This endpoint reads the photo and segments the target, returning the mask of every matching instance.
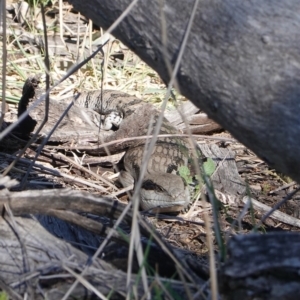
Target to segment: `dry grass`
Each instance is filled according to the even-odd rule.
[[[105,88],[121,90],[139,97],[158,106],[163,105],[174,109],[173,101],[163,102],[166,97],[165,87],[158,75],[135,55],[110,35],[109,40],[103,50],[103,56],[99,55],[92,59],[56,87],[52,94],[55,99],[70,95],[76,90],[92,90]],[[6,90],[5,100],[13,106],[17,104],[22,92],[23,81],[32,74],[41,74],[42,84],[45,80],[45,69],[44,56],[41,56],[31,44],[24,43],[23,36],[42,37],[40,14],[36,12],[39,8],[35,6],[30,13],[33,19],[27,19],[26,30],[22,31],[20,27],[16,28],[14,23],[8,24],[8,31],[13,33],[7,36],[7,64],[1,66],[6,72],[5,84]],[[91,171],[87,165],[83,165],[82,159],[73,151],[73,160],[60,153],[55,154],[65,165],[58,168],[54,168],[45,162],[32,164],[30,155],[22,159],[15,166],[9,174],[18,178],[26,173],[31,164],[33,168],[28,180],[31,186],[36,184],[44,187],[48,185],[48,178],[56,178],[52,183],[63,186],[68,186],[71,180],[72,186],[81,187],[92,192],[100,191],[104,195],[117,195],[125,191],[117,192],[112,179],[114,175],[110,173],[98,175]],[[49,55],[50,67],[48,73],[51,85],[61,80],[71,68],[93,51],[84,51],[84,44],[91,47],[95,41],[94,36],[99,34],[104,37],[102,30],[93,31],[91,22],[84,30],[78,30],[75,35],[74,40],[81,41],[76,48],[72,50],[72,54],[65,57]],[[127,286],[132,280],[131,261],[135,251],[141,268],[140,273],[145,293],[145,298],[149,298],[149,293],[152,289],[147,282],[147,272],[144,266],[146,258],[141,250],[140,239],[141,234],[137,225],[137,220],[143,223],[135,204],[131,234],[131,240],[129,250],[129,261],[127,275]],[[84,279],[85,269],[79,276],[66,267],[67,272],[77,279],[62,299],[66,299],[78,282],[95,292],[99,298],[106,298],[98,292]],[[174,259],[181,278],[186,287],[188,298],[192,298],[188,288],[187,277],[189,282],[194,282],[187,269],[169,252],[170,256]],[[63,28],[69,35],[74,35],[74,29],[68,29],[66,24],[55,25],[48,17],[49,26],[47,30],[48,36]],[[2,167],[5,171],[5,164],[14,161],[14,155],[4,157]],[[105,241],[96,252],[92,259],[95,259],[105,246]],[[48,10],[58,7],[61,3],[57,1],[52,3]],[[104,240],[108,243],[113,233],[113,229]],[[127,210],[115,223],[116,228],[121,221]],[[45,151],[37,158],[41,161],[45,158]],[[64,14],[68,15],[68,7],[64,7]],[[160,238],[154,236],[158,243],[161,243]],[[130,288],[128,298],[137,298],[130,294]],[[118,55],[122,55],[122,59],[117,59]],[[183,99],[178,94],[177,99]],[[129,203],[127,209],[131,208]]]
[[[148,102],[161,104],[165,94],[165,86],[157,74],[119,41],[108,35],[109,40],[107,44],[104,48],[104,60],[99,56],[90,60],[87,64],[72,75],[64,82],[57,86],[53,95],[61,96],[66,93],[70,93],[76,90],[82,91],[100,89],[102,83],[104,88],[120,90],[127,92],[143,99]],[[6,66],[0,65],[6,69],[6,86],[7,90],[6,99],[9,103],[17,103],[20,98],[24,80],[30,75],[35,74],[45,74],[44,58],[38,53],[32,53],[36,48],[27,43],[22,43],[29,33],[31,37],[43,37],[42,31],[36,28],[42,28],[40,14],[34,13],[34,8],[30,15],[36,16],[30,20],[22,34],[19,27],[12,23],[8,23],[8,31],[15,33],[7,37],[7,53],[8,61]],[[102,30],[93,30],[93,23],[88,23],[85,32],[81,26],[80,30],[75,33],[74,41],[81,41],[72,52],[72,55],[64,56],[56,56],[50,55],[50,68],[49,75],[51,84],[59,81],[66,73],[68,69],[84,59],[87,53],[92,53],[92,50],[83,51],[82,46],[85,44],[87,48],[102,39],[98,36],[102,34],[102,38],[105,37]],[[49,36],[55,34],[59,31],[61,26],[56,25],[47,27],[47,32]],[[74,32],[66,26],[63,29],[65,35],[73,35]],[[58,6],[58,1],[54,2],[53,7],[45,9],[48,11]],[[64,3],[64,13],[67,14],[68,6]],[[104,62],[102,69],[100,61]],[[42,75],[42,80],[45,80],[45,75]],[[64,52],[69,52],[66,47]],[[118,59],[118,54],[123,59]],[[95,36],[99,37],[95,41]],[[63,48],[63,43],[59,46]]]
[[[75,72],[73,72],[53,90],[51,96],[58,99],[71,95],[76,91],[92,90],[106,88],[119,90],[127,92],[163,108],[174,109],[174,103],[168,95],[165,86],[157,74],[116,39],[109,35],[103,33],[102,29],[94,29],[90,21],[85,26],[80,20],[80,16],[71,12],[68,4],[61,5],[61,1],[52,1],[52,5],[47,7],[48,13],[55,8],[63,12],[57,19],[63,20],[59,25],[50,15],[45,19],[48,25],[47,32],[49,36],[50,52],[52,35],[63,30],[65,35],[70,35],[77,44],[72,49],[62,43],[61,46],[68,55],[64,56],[49,54],[50,67],[48,72],[51,87],[67,75],[69,70],[93,52],[92,46],[109,39],[103,50],[103,54],[98,54]],[[93,166],[97,163],[108,161],[114,163],[120,159],[119,155],[107,158],[97,157],[87,159],[74,148],[69,147],[72,157],[60,152],[55,152],[55,146],[47,146],[41,152],[36,163],[32,163],[36,154],[26,150],[26,156],[19,160],[10,172],[10,176],[21,179],[32,165],[32,170],[28,178],[28,186],[49,187],[69,187],[116,198],[126,203],[126,207],[92,258],[96,259],[109,241],[126,214],[131,208],[131,204],[127,204],[128,189],[118,189],[114,183],[116,175],[111,171],[104,172],[99,168]],[[186,289],[186,299],[194,299],[203,293],[203,289],[211,292],[212,299],[218,299],[218,286],[214,256],[214,250],[218,249],[221,253],[221,259],[224,259],[226,251],[222,235],[227,232],[234,233],[234,228],[225,229],[217,225],[220,220],[216,206],[207,204],[201,208],[194,206],[189,213],[182,217],[166,217],[164,222],[160,222],[156,217],[147,219],[164,235],[164,241],[201,254],[210,252],[210,261],[206,260],[204,265],[210,268],[210,280],[204,287],[198,286],[189,267],[177,258],[157,235],[153,233],[152,238],[169,254],[177,268],[177,273]],[[24,39],[43,36],[41,18],[38,12],[38,7],[35,3],[23,31],[18,23],[9,22],[7,28],[10,33],[6,38],[7,58],[7,63],[1,66],[5,72],[6,78],[1,86],[6,88],[6,99],[13,111],[20,98],[24,81],[27,77],[33,74],[42,74],[42,85],[45,85],[45,68],[44,57],[31,43],[24,43]],[[149,292],[153,292],[154,286],[148,286],[147,278],[151,272],[145,267],[147,260],[147,251],[143,253],[140,242],[142,234],[137,223],[141,223],[151,232],[150,228],[138,211],[138,206],[134,203],[129,245],[129,262],[127,272],[127,287],[132,281],[132,268],[133,253],[137,252],[137,258],[140,268],[136,281],[141,282],[145,293],[144,298],[149,298]],[[85,280],[84,275],[88,267],[84,268],[80,274],[75,273],[66,266],[65,271],[76,279],[64,296],[65,300],[79,282],[97,294],[99,298],[106,298]],[[15,161],[16,155],[0,153],[0,166],[2,171],[6,171],[9,164]],[[162,289],[169,299],[176,299],[166,287],[162,279],[156,275],[156,283],[160,288],[154,294],[160,299],[160,293]],[[127,298],[132,299],[136,298],[134,287],[127,290]],[[180,102],[183,98],[172,89],[176,83],[173,76],[170,87]],[[213,188],[208,191],[212,203],[217,201]],[[66,20],[71,17],[77,20],[77,24],[70,26]],[[59,165],[55,167],[51,164],[50,155],[59,161]],[[208,215],[213,217],[215,231],[213,233],[211,220]],[[191,286],[198,291],[192,296]],[[240,229],[241,221],[244,215],[239,220]],[[3,55],[4,46],[0,54]],[[60,151],[64,147],[57,147]],[[134,193],[133,199],[138,195]],[[193,244],[198,237],[197,243]],[[202,220],[199,215],[204,216]]]

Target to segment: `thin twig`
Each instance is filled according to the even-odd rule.
[[[261,219],[257,225],[256,224],[255,229],[257,229],[265,222],[267,218],[271,216],[280,221],[290,225],[300,227],[300,220],[296,218],[290,216],[279,211],[277,211],[284,203],[292,198],[295,194],[299,192],[300,188],[300,187],[299,187],[279,202],[272,208],[248,196],[245,196],[242,201],[246,204],[248,201],[252,201],[253,206],[257,209],[267,212]]]
[[[2,24],[2,52],[3,50],[2,57],[2,105],[0,115],[0,128],[1,130],[2,126],[6,109],[6,75],[7,55],[6,34],[6,0],[2,0],[0,6],[0,29]]]
[[[48,120],[50,102],[49,95],[50,94],[46,92],[50,89],[50,75],[49,77],[50,67],[49,58],[48,43],[47,30],[45,16],[44,6],[42,2],[41,3],[41,9],[43,28],[43,32],[45,44],[45,58],[46,78],[46,86],[45,107],[45,112],[44,117],[39,127],[35,133],[37,136],[47,122]],[[25,175],[22,180],[21,184],[21,188],[24,189],[26,186],[28,176],[32,169],[32,167],[36,160],[36,157],[35,157],[29,167],[26,174]],[[27,145],[26,145],[25,149],[31,145],[29,144]]]

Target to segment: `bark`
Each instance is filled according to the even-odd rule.
[[[101,232],[104,236],[110,231],[110,221],[105,227],[97,218],[98,222],[84,218],[84,214],[92,213],[104,218],[117,218],[123,211],[126,206],[107,198],[99,197],[82,192],[65,189],[12,192],[5,190],[0,190],[0,207],[1,211],[0,222],[0,289],[4,289],[13,299],[22,299],[21,295],[28,293],[30,299],[61,299],[75,281],[74,273],[80,273],[87,267],[84,279],[91,284],[100,292],[105,295],[112,293],[111,299],[123,299],[127,292],[126,282],[127,278],[126,272],[128,255],[126,251],[128,244],[124,242],[125,234],[113,233],[113,239],[117,242],[105,248],[101,256],[91,262],[91,256],[103,240],[98,236]],[[144,237],[143,247],[148,249],[147,263],[160,270],[160,275],[170,277],[176,275],[176,266],[166,253],[153,242]],[[96,299],[94,293],[83,284],[79,284],[71,295],[80,299]],[[162,284],[168,283],[173,291],[184,297],[185,293],[185,283],[179,281],[160,278]],[[137,275],[132,274],[131,283],[136,289],[137,299],[141,299],[144,292],[142,284]],[[204,284],[201,278],[197,277],[196,284],[187,284],[192,292],[196,293],[198,286]],[[160,289],[157,279],[148,276],[148,283]],[[123,220],[131,222],[131,210]],[[133,271],[138,274],[139,268],[133,261]],[[39,214],[45,214],[36,218],[29,215],[30,213]],[[148,238],[150,234],[141,228],[141,232],[145,232]],[[80,212],[85,213],[80,215],[74,212]],[[123,222],[119,228],[124,228]],[[70,245],[75,244],[77,248]]]
[[[181,92],[197,106],[202,108],[209,116],[231,132],[238,139],[271,165],[282,172],[287,174],[300,181],[300,161],[298,157],[300,146],[297,138],[300,133],[300,107],[299,103],[300,89],[300,2],[295,0],[269,0],[265,1],[253,0],[242,1],[236,0],[200,0],[193,25],[177,77]],[[140,0],[134,7],[129,14],[112,33],[133,50],[147,63],[160,74],[163,80],[167,82],[169,78],[163,53],[161,16],[163,13],[167,30],[167,58],[173,66],[184,38],[194,2],[193,0],[182,1],[178,0],[166,1],[161,9],[162,1],[153,1]],[[115,21],[132,1],[128,0],[69,0],[76,9],[102,27],[107,28]]]
[[[113,216],[117,216],[122,210],[122,205],[118,206],[112,201],[85,193],[68,190],[39,191],[42,196],[38,197],[38,191],[10,192],[2,192],[0,204],[2,215],[0,219],[0,288],[5,290],[13,299],[22,299],[21,294],[28,293],[30,299],[61,299],[74,281],[73,272],[80,272],[88,265],[87,271],[84,278],[98,290],[106,296],[113,290],[112,299],[121,299],[126,293],[126,275],[115,262],[121,258],[116,256],[119,249],[115,249],[113,253],[114,259],[106,261],[100,258],[96,258],[91,265],[90,257],[72,246],[68,243],[55,237],[49,233],[33,217],[15,217],[23,212],[44,213],[51,215],[56,211],[68,209],[74,211],[80,211],[83,204],[86,212],[93,211],[97,213]],[[300,247],[299,233],[274,232],[265,235],[259,234],[237,235],[230,239],[227,245],[228,256],[226,261],[221,267],[219,274],[220,292],[224,299],[299,299],[300,295],[299,273],[300,263],[299,255]],[[191,263],[189,273],[193,275],[194,283],[189,283],[160,278],[161,283],[168,285],[182,300],[186,295],[186,286],[193,295],[202,289],[204,284],[199,264],[190,257]],[[75,297],[93,299],[92,292],[81,284],[71,293]],[[143,288],[141,282],[137,283],[138,275],[132,275],[132,284],[137,288],[138,300],[143,297]],[[81,236],[81,243],[87,246],[91,245],[92,234],[89,238],[82,231]],[[148,277],[149,284],[161,289],[156,278]],[[168,269],[171,268],[166,255],[160,264]],[[161,255],[157,247],[154,252],[157,257]],[[93,231],[93,226],[86,225],[87,229]],[[200,272],[196,277],[192,270]],[[196,299],[203,299],[198,293]],[[151,244],[147,240],[147,248]],[[205,287],[205,293],[209,291]],[[64,218],[63,213],[59,216]],[[172,275],[177,271],[173,270]]]
[[[113,267],[113,266],[99,258],[94,259],[91,263],[91,258],[64,241],[61,240],[48,233],[38,222],[30,218],[8,217],[4,218],[0,217],[0,232],[1,236],[0,249],[0,287],[9,294],[11,299],[24,299],[20,296],[27,292],[29,299],[62,299],[66,292],[69,290],[75,279],[73,274],[80,273],[86,268],[85,275],[81,277],[95,287],[95,290],[107,296],[111,299],[121,299],[125,298],[126,292],[126,284],[127,274]],[[71,294],[70,299],[98,299],[89,288],[80,283]],[[169,283],[171,289],[183,297],[185,293],[184,285],[180,282],[175,280],[171,282],[161,278],[163,284]],[[131,284],[136,287],[137,299],[141,299],[144,293],[141,282],[136,275],[132,275]],[[155,278],[148,277],[149,285],[154,284],[154,287],[158,285]],[[196,287],[189,284],[189,288],[195,293]]]
[[[300,295],[299,269],[300,265],[299,253],[300,249],[299,234],[295,233],[278,232],[276,233],[270,233],[266,235],[256,234],[246,236],[242,235],[238,235],[231,239],[228,245],[228,251],[229,257],[222,269],[220,278],[221,290],[226,299],[286,299],[299,299]]]

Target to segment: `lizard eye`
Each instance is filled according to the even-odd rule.
[[[148,179],[149,180],[145,180],[142,184],[142,188],[146,190],[154,190],[160,192],[165,192],[165,188],[164,190],[163,188],[152,181]]]

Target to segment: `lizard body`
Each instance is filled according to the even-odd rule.
[[[152,135],[159,119],[160,113],[153,105],[144,102],[137,98],[121,92],[107,90],[102,92],[98,91],[79,94],[75,99],[75,106],[70,103],[70,97],[67,102],[52,99],[50,103],[48,121],[45,125],[45,105],[41,102],[31,110],[29,115],[18,124],[15,133],[29,136],[35,127],[39,128],[42,123],[43,127],[39,133],[37,141],[46,138],[50,142],[60,143],[60,148],[71,149],[78,149],[96,155],[102,153],[103,147],[98,143],[100,138],[105,142],[120,141],[114,144],[110,143],[108,148],[111,153],[125,152],[120,164],[120,182],[125,186],[139,180],[141,167],[144,163],[143,159],[145,148],[147,149],[148,139],[130,139],[139,136]],[[190,200],[189,189],[185,181],[190,182],[189,170],[193,172],[193,166],[189,165],[189,145],[186,138],[179,138],[173,135],[178,133],[168,120],[163,119],[159,134],[166,134],[172,137],[159,137],[152,151],[150,159],[147,163],[145,174],[140,191],[140,204],[143,209],[153,209],[158,207],[160,211],[169,212],[176,212],[188,206]],[[223,161],[211,177],[215,187],[228,193],[232,199],[236,199],[246,191],[245,185],[241,181],[234,160],[234,154],[226,149],[221,149],[214,144],[210,145],[200,145],[197,153],[201,159],[212,158],[216,162]],[[22,115],[27,109],[30,100],[37,96],[39,79],[32,76],[26,80],[18,107],[18,116]],[[102,121],[104,131],[98,131],[99,121]],[[116,131],[107,131],[114,128]]]
[[[190,200],[189,189],[183,178],[178,175],[178,169],[183,166],[187,166],[189,156],[188,143],[186,139],[171,137],[165,138],[158,138],[148,163],[146,173],[143,179],[142,187],[140,193],[140,204],[143,209],[151,209],[158,207],[160,212],[168,212],[179,211],[188,205]],[[101,91],[94,91],[81,94],[76,101],[77,105],[94,110],[104,117],[101,128],[108,130],[113,128],[117,129],[114,133],[106,138],[105,142],[116,140],[122,140],[122,138],[141,136],[153,133],[160,112],[152,106],[133,96],[119,91],[106,90],[101,93]],[[121,163],[122,167],[119,180],[124,187],[138,180],[140,173],[140,169],[143,164],[143,159],[145,148],[145,140],[135,140],[123,144],[126,151]],[[179,132],[164,118],[161,128],[160,134],[174,134]],[[151,129],[149,133],[149,125]]]

